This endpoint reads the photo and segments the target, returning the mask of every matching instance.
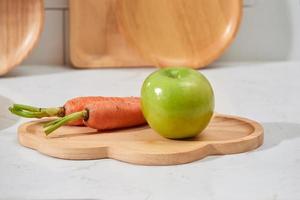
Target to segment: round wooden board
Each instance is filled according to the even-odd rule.
[[[57,158],[78,160],[85,159],[91,159],[110,158],[136,164],[149,165],[172,165],[186,163],[201,159],[209,155],[230,154],[244,152],[252,150],[260,146],[263,141],[263,127],[258,123],[248,119],[232,116],[216,114],[207,128],[198,137],[182,140],[174,140],[163,138],[147,126],[112,131],[100,132],[94,129],[84,127],[64,126],[46,137],[41,128],[45,120],[39,120],[22,124],[18,130],[18,135],[19,141],[22,145],[36,150],[40,152]]]
[[[130,44],[138,50],[147,59],[155,65],[163,67],[168,66],[186,66],[196,68],[204,67],[219,57],[236,35],[240,23],[242,12],[242,0],[150,0],[119,0],[117,4],[116,12],[121,30]]]
[[[0,0],[0,56],[0,76],[5,74],[25,59],[36,44],[41,34],[44,22],[44,7],[43,0]]]

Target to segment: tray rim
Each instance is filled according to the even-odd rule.
[[[36,137],[27,133],[27,127],[34,124],[45,120],[38,120],[22,123],[18,129],[18,139],[20,144],[24,146],[35,150],[43,154],[57,158],[69,160],[89,160],[107,158],[123,161],[128,163],[144,165],[171,165],[187,163],[198,160],[210,155],[220,155],[240,153],[249,151],[258,148],[263,142],[263,134],[264,130],[261,124],[257,122],[247,118],[231,115],[219,114],[215,114],[215,116],[224,118],[233,119],[245,122],[248,126],[250,125],[253,129],[252,133],[244,137],[224,141],[212,141],[208,143],[204,143],[197,145],[193,149],[185,150],[175,153],[169,153],[163,154],[146,152],[146,154],[135,149],[126,147],[126,152],[124,153],[122,145],[114,146],[116,145],[106,146],[91,147],[80,149],[81,153],[77,148],[68,148],[68,147],[56,149],[58,152],[53,153],[53,146],[49,145],[50,151],[46,148],[44,144],[39,144],[38,138],[41,136]],[[95,151],[96,155],[95,157],[86,158],[84,154],[90,151]],[[64,151],[70,153],[63,155],[58,151]],[[157,163],[157,158],[158,154],[161,159]],[[186,153],[192,154],[188,156],[185,156]],[[244,142],[245,148],[243,145],[239,145]],[[194,141],[200,143],[202,141]],[[28,137],[31,139],[28,142]],[[76,154],[72,153],[73,150]],[[181,140],[175,140],[180,142]],[[43,145],[43,148],[39,147]]]

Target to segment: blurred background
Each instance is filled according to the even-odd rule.
[[[244,0],[244,5],[242,22],[237,36],[221,58],[216,62],[228,61],[233,62],[288,61],[296,61],[300,60],[300,0]],[[38,64],[39,65],[62,65],[69,64],[69,53],[68,43],[69,39],[68,18],[68,9],[69,5],[67,0],[45,0],[45,24],[39,44],[33,51],[31,55],[25,60],[23,64],[28,65]]]

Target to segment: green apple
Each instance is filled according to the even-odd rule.
[[[149,75],[144,82],[141,91],[141,101],[143,113],[150,127],[158,133],[166,138],[177,139],[187,138],[196,136],[204,130],[208,124],[213,114],[214,108],[214,95],[213,90],[208,80],[198,71],[188,68],[165,68],[156,71]]]

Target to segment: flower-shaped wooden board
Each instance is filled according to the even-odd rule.
[[[100,132],[94,129],[84,127],[64,126],[54,132],[47,137],[42,130],[42,126],[46,120],[39,120],[23,124],[19,127],[18,132],[19,141],[22,145],[36,150],[44,154],[58,158],[79,160],[84,159],[91,159],[110,158],[135,164],[148,165],[170,165],[181,164],[195,161],[210,155],[221,155],[239,153],[249,151],[258,148],[263,142],[263,128],[259,123],[245,118],[234,116],[215,114],[208,127],[199,135],[193,138],[182,140],[174,140],[163,138],[148,126],[137,127],[128,129]]]

